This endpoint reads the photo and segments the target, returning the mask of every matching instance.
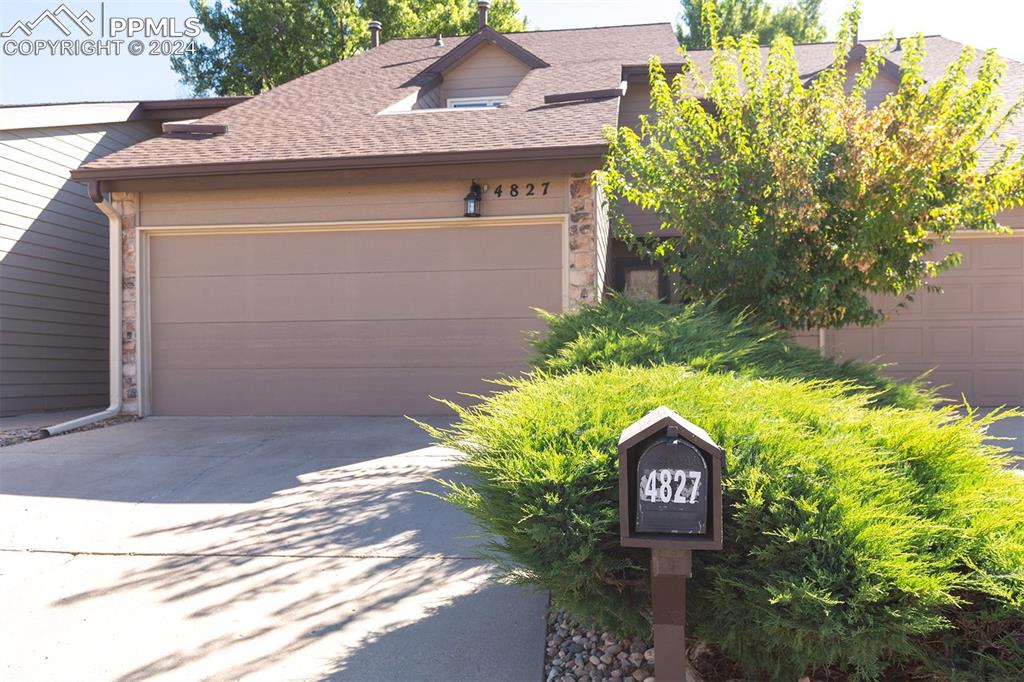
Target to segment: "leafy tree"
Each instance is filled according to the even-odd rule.
[[[714,51],[706,78],[687,56],[683,72],[669,81],[657,58],[650,61],[651,115],[642,118],[638,129],[609,130],[610,151],[599,179],[611,201],[613,220],[620,238],[677,277],[683,298],[718,301],[730,308],[751,308],[759,318],[785,328],[833,327],[881,322],[885,314],[869,300],[868,293],[895,295],[906,301],[935,274],[960,263],[959,254],[930,259],[934,245],[960,229],[999,231],[994,215],[1024,201],[1024,166],[1014,142],[993,139],[1023,107],[1020,101],[1007,108],[996,90],[1006,65],[990,50],[978,61],[967,47],[941,77],[926,86],[922,74],[923,38],[903,39],[899,88],[874,110],[866,106],[864,94],[878,72],[891,41],[868,48],[855,82],[847,84],[847,67],[859,13],[856,8],[844,18],[832,64],[808,83],[802,81],[789,37],[777,37],[764,60],[753,36],[722,38],[712,2],[703,5]],[[620,200],[656,212],[663,231],[634,237],[617,205]],[[999,158],[986,168],[979,167],[979,145],[995,146]]]
[[[824,40],[825,30],[821,22],[821,0],[799,0],[774,11],[768,0],[718,0],[719,35],[736,37],[753,32],[760,44],[769,44],[777,35],[787,35],[799,44]],[[689,49],[704,49],[710,46],[710,38],[707,31],[703,0],[681,0],[682,10],[681,23],[677,25],[677,35],[681,44]]]
[[[172,68],[196,94],[239,95],[258,93],[348,57],[369,47],[368,21],[375,19],[383,23],[383,39],[406,36],[453,35],[472,33],[477,27],[476,7],[467,0],[239,0],[226,4],[221,1],[190,0],[191,5],[210,40],[210,44],[197,44],[195,52],[171,58]],[[525,22],[518,17],[519,9],[516,0],[495,0],[489,13],[489,25],[500,31],[524,30]]]
[[[383,23],[382,41],[397,37],[449,35],[466,35],[476,31],[478,24],[476,0],[361,0],[361,15],[367,20],[375,19]],[[519,17],[520,11],[516,0],[494,0],[488,13],[488,25],[500,32],[524,31],[526,27],[525,19]]]

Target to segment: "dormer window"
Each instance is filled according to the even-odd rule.
[[[497,97],[469,97],[447,98],[447,108],[452,109],[481,108],[489,108],[498,107],[507,100],[507,96],[501,96]]]

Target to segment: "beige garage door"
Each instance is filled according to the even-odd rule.
[[[941,392],[958,400],[963,393],[972,405],[1024,404],[1024,233],[1011,236],[964,237],[938,249],[936,254],[954,250],[963,254],[963,266],[942,274],[936,281],[945,291],[941,294],[921,293],[907,309],[897,310],[892,303],[879,299],[880,305],[892,311],[893,319],[880,327],[845,329],[827,333],[828,351],[841,356],[895,363],[888,373],[900,378],[912,378],[934,367],[930,380],[945,387]]]
[[[152,236],[149,245],[151,344],[151,411],[159,415],[332,415],[435,414],[447,411],[429,396],[456,398],[456,393],[493,391],[483,380],[523,370],[528,353],[523,333],[539,328],[532,306],[556,311],[562,307],[562,242],[560,225],[482,226],[316,232],[201,234]]]

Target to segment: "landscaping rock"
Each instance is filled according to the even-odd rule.
[[[561,611],[553,615],[548,631],[545,653],[545,682],[601,682],[617,681],[624,682],[645,682],[654,676],[654,666],[644,655],[650,648],[647,643],[637,639],[618,639],[609,633],[582,628],[573,622]],[[650,656],[653,661],[653,651]]]
[[[632,638],[616,639],[613,635],[583,628],[569,619],[565,612],[552,612],[546,640],[544,682],[656,682],[655,652],[648,642]],[[705,679],[732,682],[756,682],[737,677],[733,674],[716,675],[704,678],[697,669],[713,669],[720,664],[708,644],[697,640],[691,646],[688,654],[692,667],[690,673],[693,682],[701,682]],[[812,682],[823,682],[815,678]]]

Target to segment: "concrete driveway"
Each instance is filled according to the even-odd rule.
[[[264,680],[538,680],[542,675],[546,596],[519,588],[494,585],[488,565],[473,556],[474,528],[461,512],[420,491],[437,491],[432,479],[458,477],[448,451],[432,447],[417,428],[401,418],[152,419],[0,448],[0,677],[9,680],[259,679]]]

